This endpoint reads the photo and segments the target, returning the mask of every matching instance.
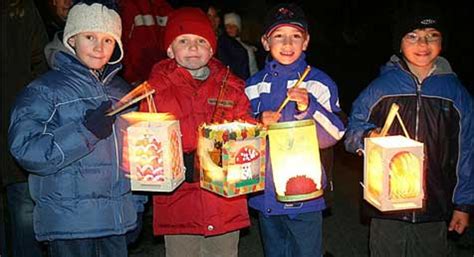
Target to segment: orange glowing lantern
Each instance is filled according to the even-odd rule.
[[[226,197],[231,197],[263,190],[264,189],[265,167],[265,150],[266,142],[265,140],[266,132],[261,126],[238,122],[208,125],[204,124],[199,129],[199,136],[198,153],[200,164],[200,184],[202,188]]]
[[[366,155],[364,163],[364,199],[370,203],[381,211],[389,211],[422,208],[422,201],[424,196],[423,189],[423,144],[414,140],[401,136],[388,136],[384,137],[365,138],[365,151]]]
[[[122,135],[123,156],[122,165],[125,170],[130,172],[131,184],[132,190],[141,191],[170,192],[179,186],[184,180],[184,168],[182,152],[181,137],[179,122],[175,120],[169,115],[162,113],[130,112],[119,117],[118,122]]]
[[[318,142],[314,120],[303,120],[301,121],[296,121],[277,123],[270,126],[268,131],[270,147],[270,155],[275,186],[278,200],[282,202],[290,202],[307,200],[319,197],[323,194],[322,183],[322,174]]]

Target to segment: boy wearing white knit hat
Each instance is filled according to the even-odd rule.
[[[119,163],[118,135],[114,126],[115,117],[106,114],[112,103],[117,101],[130,90],[129,85],[116,76],[121,67],[119,63],[123,56],[121,37],[121,20],[116,11],[102,4],[91,4],[79,3],[71,8],[66,23],[61,47],[50,51],[52,70],[32,82],[18,96],[12,110],[8,139],[11,153],[22,167],[29,171],[30,192],[35,203],[34,212],[34,227],[36,239],[40,241],[48,241],[49,257],[71,256],[76,257],[113,256],[125,257],[128,255],[125,233],[137,227],[137,211],[143,207],[143,199],[134,198],[131,193],[129,180],[121,170]]]

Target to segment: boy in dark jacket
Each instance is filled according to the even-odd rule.
[[[384,123],[392,103],[397,103],[400,107],[399,112],[410,137],[424,144],[424,200],[422,209],[382,213],[369,206],[372,218],[370,226],[370,246],[371,256],[379,257],[384,256],[448,256],[447,231],[462,233],[469,224],[469,212],[472,212],[474,204],[474,176],[473,157],[474,133],[473,112],[474,108],[473,99],[453,72],[449,64],[444,58],[439,56],[445,31],[440,16],[431,6],[416,6],[402,12],[395,27],[394,41],[397,52],[383,68],[380,76],[371,83],[354,102],[345,142],[346,149],[351,152],[356,152],[363,147],[363,139],[367,136],[377,136]],[[388,132],[389,135],[403,135],[402,128],[395,122]]]
[[[55,60],[51,70],[28,85],[24,91],[17,97],[11,116],[11,123],[9,129],[9,143],[11,153],[22,166],[30,172],[29,180],[32,198],[35,202],[34,213],[34,227],[37,240],[48,241],[50,257],[67,256],[87,257],[96,256],[127,256],[125,233],[136,227],[137,220],[136,215],[139,204],[135,202],[130,190],[130,182],[120,168],[118,140],[114,124],[115,117],[106,114],[112,103],[117,101],[129,91],[129,85],[116,75],[121,67],[119,63],[123,55],[121,40],[121,22],[118,13],[101,4],[89,4],[79,3],[70,10],[64,31],[63,44],[65,48],[51,55]]]
[[[291,4],[282,4],[276,6],[269,11],[265,20],[264,33],[261,40],[265,50],[271,53],[266,62],[265,68],[247,80],[246,91],[247,96],[250,100],[255,117],[259,118],[264,125],[270,125],[279,121],[294,121],[308,119],[313,119],[317,127],[317,134],[320,148],[327,148],[337,143],[342,137],[344,133],[344,126],[341,120],[336,114],[340,111],[337,86],[330,77],[319,69],[313,68],[298,88],[289,89],[300,77],[307,66],[304,52],[307,48],[310,39],[307,22],[303,12],[298,6]],[[322,211],[326,206],[323,197],[306,201],[289,203],[277,202],[270,161],[266,164],[265,187],[264,194],[258,194],[249,199],[249,206],[258,210],[262,237],[266,256],[321,256],[322,246]],[[288,95],[290,101],[280,113],[275,111]],[[267,150],[267,161],[269,156]]]

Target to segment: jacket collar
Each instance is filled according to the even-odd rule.
[[[300,73],[302,73],[305,68],[307,64],[305,60],[305,53],[303,52],[299,58],[293,63],[288,65],[283,65],[278,62],[271,57],[271,55],[268,55],[266,62],[266,66],[265,67],[266,71],[272,74],[278,74],[281,76],[290,75]]]

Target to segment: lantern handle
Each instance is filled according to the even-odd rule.
[[[311,67],[309,64],[305,69],[303,73],[297,82],[290,88],[298,88],[299,84],[301,84],[301,83],[309,73],[310,69],[311,71]],[[289,97],[287,96],[284,100],[279,107],[276,112],[279,113],[282,111],[282,110],[286,105],[289,101]]]
[[[121,106],[116,109],[113,109],[109,111],[106,115],[108,116],[112,116],[120,112],[130,106],[140,101],[141,100],[146,98],[152,95],[155,91],[153,88],[151,91],[147,91],[146,93],[139,96],[135,98]]]
[[[399,122],[406,137],[410,139],[410,137],[409,135],[398,111],[399,109],[399,105],[393,102],[390,108],[390,109],[383,127],[380,133],[381,138],[382,137],[386,136],[386,135],[392,124],[395,118],[396,117]]]

